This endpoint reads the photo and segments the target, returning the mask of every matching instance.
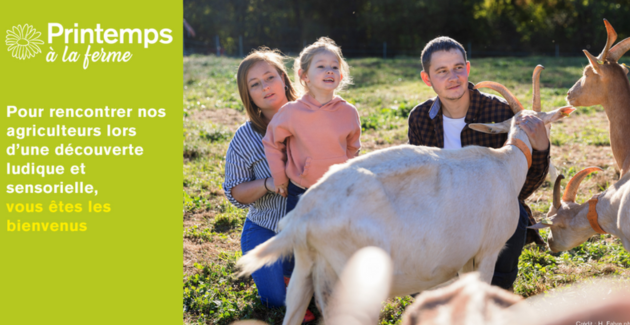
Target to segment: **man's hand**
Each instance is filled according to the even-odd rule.
[[[523,111],[522,115],[520,115],[516,122],[525,132],[528,136],[533,149],[539,151],[543,151],[548,149],[549,145],[549,141],[544,123],[539,118],[532,114],[526,112],[529,111]]]

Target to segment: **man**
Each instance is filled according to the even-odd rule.
[[[410,144],[455,149],[470,145],[477,145],[494,148],[501,148],[507,139],[507,134],[488,134],[475,131],[467,126],[471,123],[483,123],[502,122],[514,116],[513,112],[505,101],[489,94],[485,94],[473,88],[473,84],[468,82],[470,63],[466,58],[466,53],[462,45],[449,37],[438,37],[427,44],[421,55],[423,70],[420,75],[425,84],[433,88],[438,96],[415,107],[409,115],[409,128],[408,135]],[[492,284],[509,290],[516,279],[518,271],[518,260],[526,241],[528,219],[532,219],[531,212],[524,202],[543,182],[548,170],[550,145],[543,122],[535,116],[526,116],[519,120],[522,129],[527,133],[533,149],[532,158],[533,162],[519,196],[520,217],[518,227],[499,255],[495,268]],[[538,243],[543,242],[536,234]]]

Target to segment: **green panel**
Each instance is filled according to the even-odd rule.
[[[103,2],[69,1],[3,1],[0,7],[0,26],[5,38],[0,56],[2,75],[0,95],[0,251],[1,265],[0,324],[173,324],[182,322],[182,218],[182,106],[182,3],[177,1],[128,1],[112,0]],[[27,24],[39,31],[41,53],[21,60],[12,56],[27,52],[9,51],[10,44],[17,42],[6,31]],[[87,155],[89,148],[81,155],[55,152],[60,145],[76,148],[142,147],[142,154],[108,155]],[[134,44],[110,36],[109,42],[97,43],[97,23],[102,30],[100,39],[126,28],[141,30],[143,40],[159,40],[154,44],[137,44],[138,34],[134,34]],[[94,38],[92,45],[86,30],[84,44],[74,42],[74,30],[65,43],[64,35],[48,39],[58,28],[48,29],[52,23],[61,25],[64,29],[93,30]],[[129,51],[127,62],[92,62],[84,69],[87,49],[91,52],[120,52],[120,59]],[[64,166],[63,174],[33,175],[28,166]],[[17,193],[20,184],[42,185],[43,192],[62,184],[56,193]],[[123,108],[124,117],[88,117],[89,113],[107,108]],[[51,117],[51,108],[66,114],[68,108],[83,109],[83,117]],[[21,155],[23,147],[49,147],[48,155]],[[138,117],[139,108],[162,110],[164,117]],[[41,117],[20,117],[20,109],[41,108]],[[70,135],[70,128],[91,128],[91,136]],[[59,193],[76,183],[83,184],[84,193]],[[64,51],[78,53],[78,62],[64,62]],[[126,136],[108,134],[108,127],[126,129]],[[26,129],[55,133],[21,136]],[[15,175],[7,164],[20,166],[20,172],[31,173]],[[164,29],[170,29],[171,41],[158,35]],[[21,46],[33,42],[32,35],[16,43]],[[48,62],[52,51],[57,55],[55,62]],[[94,187],[94,193],[85,193],[88,184]],[[19,144],[19,148],[13,156],[9,149]],[[76,176],[71,169],[73,165],[79,166]],[[100,128],[100,136],[93,135],[96,128]],[[9,116],[11,106],[18,110]]]

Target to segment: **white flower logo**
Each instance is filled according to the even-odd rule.
[[[6,40],[5,42],[8,46],[8,51],[12,51],[12,56],[21,60],[28,59],[35,56],[38,53],[42,52],[37,44],[43,44],[44,42],[38,39],[41,33],[36,31],[34,27],[27,24],[14,26],[12,30],[7,30]]]

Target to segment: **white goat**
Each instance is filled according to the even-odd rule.
[[[530,228],[538,229],[550,227],[551,233],[548,238],[549,248],[554,252],[568,250],[579,245],[596,233],[587,217],[589,210],[589,201],[582,204],[575,203],[579,185],[588,174],[601,169],[597,167],[589,167],[577,173],[569,182],[562,198],[560,198],[560,185],[563,175],[559,175],[554,187],[553,202],[547,215],[551,220],[552,224],[538,223]],[[630,251],[630,173],[625,173],[620,180],[598,195],[598,200],[593,204],[598,216],[597,221],[603,230],[620,238],[626,250]]]
[[[522,142],[525,146],[522,151],[512,144],[496,149],[473,146],[452,150],[404,145],[373,152],[333,167],[311,188],[303,195],[298,205],[280,223],[281,233],[244,255],[238,262],[243,274],[248,274],[294,252],[295,268],[291,278],[286,299],[287,309],[283,324],[300,324],[314,290],[316,300],[325,320],[329,317],[327,307],[330,294],[344,266],[353,253],[365,246],[376,246],[385,250],[392,258],[394,267],[394,278],[390,292],[390,296],[399,296],[421,291],[438,285],[454,277],[458,271],[479,271],[483,280],[490,283],[498,253],[517,227],[519,212],[517,197],[525,181],[528,168],[527,155],[531,155],[532,148],[525,132],[512,120],[494,124],[470,124],[473,129],[491,133],[508,132],[509,141]],[[570,114],[575,108],[564,107],[548,113],[528,111],[524,112],[521,104],[504,86],[490,82],[481,82],[477,87],[490,87],[500,92],[507,100],[517,117],[526,114],[535,114],[547,124]]]

